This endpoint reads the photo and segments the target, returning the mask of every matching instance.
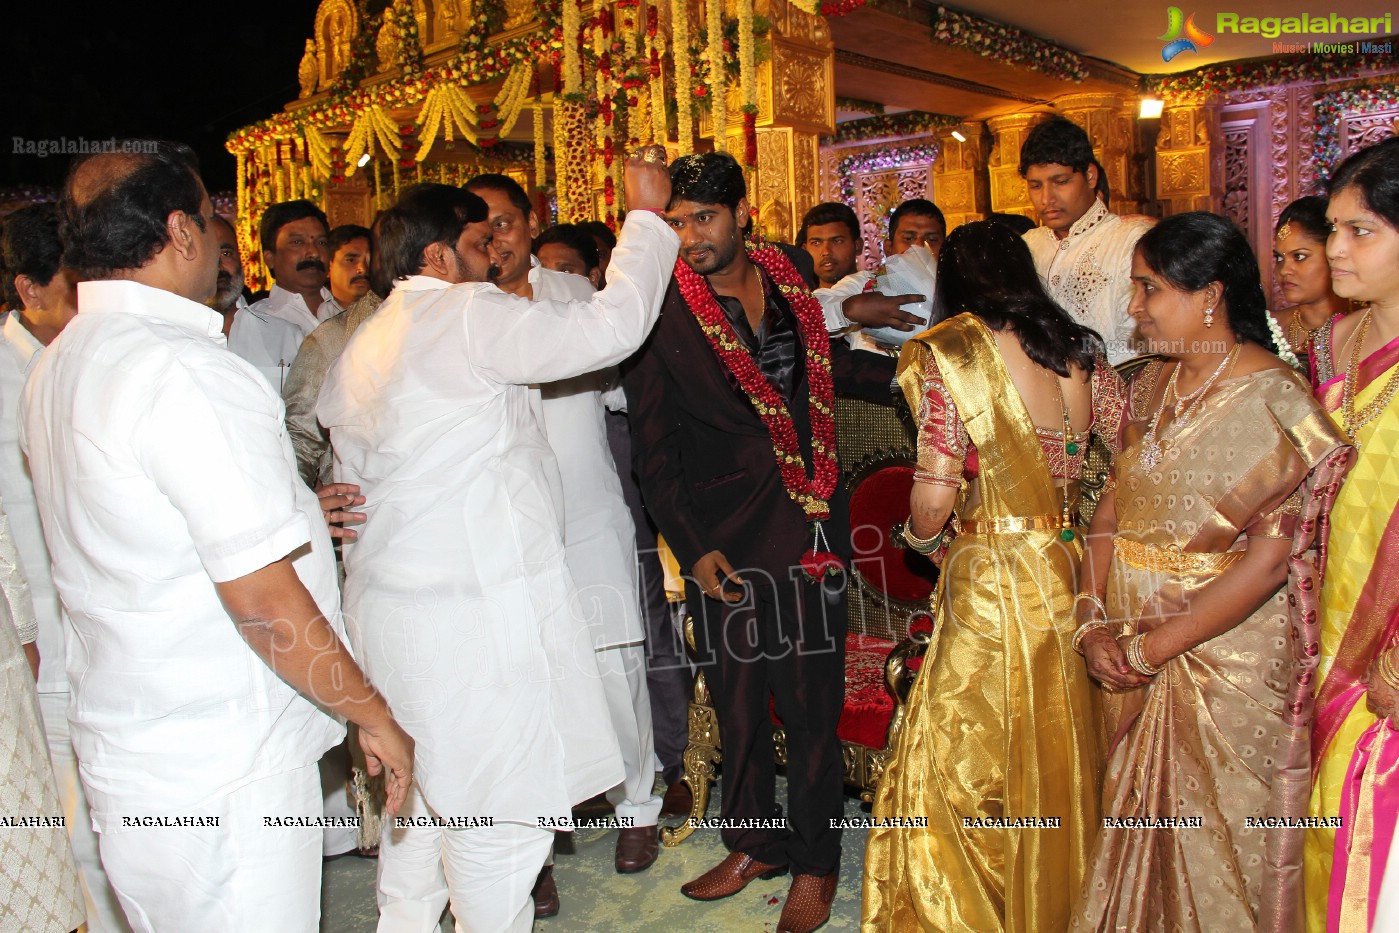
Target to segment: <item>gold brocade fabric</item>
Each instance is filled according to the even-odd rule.
[[[1082,545],[1061,540],[1058,528],[971,535],[964,530],[950,546],[934,602],[934,635],[911,695],[893,756],[881,780],[873,811],[876,818],[927,818],[927,828],[875,828],[868,834],[863,910],[865,932],[914,930],[1030,933],[1065,930],[1098,818],[1097,773],[1101,758],[1092,692],[1082,660],[1072,649],[1074,589]],[[1033,425],[986,326],[967,314],[945,322],[904,346],[899,375],[913,411],[918,411],[924,360],[933,357],[980,456],[979,505],[967,509],[965,496],[957,503],[957,518],[971,522],[1055,514],[1061,499]],[[1035,827],[1003,825],[1001,821],[1044,821]]]
[[[1315,647],[1289,613],[1296,592],[1282,587],[1256,611],[1232,629],[1167,662],[1150,684],[1124,694],[1104,694],[1105,725],[1110,749],[1103,795],[1104,826],[1094,845],[1091,867],[1070,928],[1075,931],[1199,931],[1203,933],[1298,930],[1301,923],[1301,829],[1250,821],[1304,816],[1307,776],[1311,670],[1301,672],[1298,659]],[[1289,573],[1312,573],[1302,589],[1314,588],[1313,518],[1299,519],[1300,488],[1344,442],[1296,374],[1274,369],[1222,381],[1187,426],[1163,429],[1165,457],[1153,471],[1141,464],[1141,437],[1155,407],[1145,399],[1161,365],[1155,362],[1137,378],[1125,428],[1123,449],[1114,469],[1118,542],[1220,555],[1246,547],[1249,534],[1294,540]],[[1192,600],[1227,570],[1228,560],[1149,569],[1114,558],[1108,575],[1107,608],[1113,619],[1137,620],[1156,602],[1168,620],[1176,613],[1189,614]],[[1138,820],[1182,821],[1145,827]]]

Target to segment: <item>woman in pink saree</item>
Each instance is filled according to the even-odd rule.
[[[1399,596],[1399,359],[1399,139],[1392,139],[1350,157],[1333,175],[1327,214],[1333,228],[1326,246],[1335,294],[1368,304],[1364,310],[1337,318],[1318,332],[1311,347],[1317,398],[1359,453],[1355,467],[1338,495],[1331,519],[1334,548],[1321,593],[1319,682],[1312,739],[1313,777],[1309,814],[1324,823],[1308,829],[1306,873],[1308,932],[1374,930],[1379,893],[1399,811]]]

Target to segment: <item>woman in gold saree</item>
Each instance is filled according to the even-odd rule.
[[[938,324],[904,346],[898,378],[919,421],[919,463],[905,538],[917,550],[942,556],[942,577],[933,601],[936,621],[931,643],[910,697],[895,751],[881,780],[873,812],[878,819],[927,818],[927,827],[873,829],[867,842],[863,924],[866,931],[1063,931],[1096,825],[1099,746],[1090,682],[1071,646],[1073,598],[1082,545],[1072,520],[1090,430],[1115,445],[1123,402],[1121,381],[1101,354],[1097,334],[1077,324],[1045,294],[1024,241],[993,221],[962,225],[946,240],[940,256]]]
[[[1308,741],[1317,636],[1315,604],[1329,504],[1351,451],[1312,398],[1306,381],[1274,355],[1256,261],[1244,235],[1222,217],[1198,212],[1169,217],[1140,239],[1133,259],[1134,294],[1130,308],[1150,349],[1163,355],[1132,378],[1119,458],[1092,524],[1081,584],[1079,637],[1091,675],[1109,691],[1103,702],[1109,750],[1103,795],[1103,822],[1070,930],[1235,933],[1298,930],[1301,922],[1301,827],[1308,785]]]
[[[1310,815],[1329,821],[1339,818],[1341,826],[1319,825],[1308,830],[1306,858],[1308,931],[1386,930],[1376,918],[1379,891],[1399,812],[1399,618],[1399,403],[1394,399],[1399,389],[1399,140],[1392,139],[1350,157],[1333,175],[1327,213],[1333,227],[1327,246],[1334,289],[1339,296],[1368,304],[1364,310],[1331,321],[1312,342],[1317,399],[1360,452],[1349,479],[1338,495],[1331,518],[1334,549],[1321,595],[1320,670],[1313,738],[1313,780]]]

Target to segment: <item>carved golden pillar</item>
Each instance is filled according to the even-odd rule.
[[[990,199],[993,212],[1022,214],[1036,220],[1036,214],[1030,202],[1025,183],[1019,172],[1020,151],[1025,138],[1035,125],[1048,119],[1048,115],[1041,113],[1017,113],[990,118],[985,123],[995,138],[989,167]]]
[[[990,178],[987,167],[992,146],[992,136],[983,123],[977,123],[959,125],[957,129],[965,137],[965,141],[958,141],[948,129],[940,138],[940,155],[934,165],[934,189],[936,203],[944,213],[947,223],[948,232],[963,223],[985,219],[991,211]]]
[[[1168,106],[1162,116],[1155,157],[1156,195],[1165,216],[1196,210],[1214,210],[1222,203],[1224,182],[1222,133],[1217,108],[1199,105]]]
[[[800,11],[786,0],[756,0],[755,13],[771,22],[769,59],[758,66],[757,168],[749,173],[749,202],[757,211],[757,224],[764,235],[789,242],[794,240],[802,215],[819,201],[819,167],[818,150],[820,137],[835,132],[833,43],[825,18]],[[727,97],[728,126],[716,146],[743,160],[741,96],[735,81]],[[701,115],[701,134],[715,136],[708,113]]]

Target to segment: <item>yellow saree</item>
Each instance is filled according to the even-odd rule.
[[[1383,844],[1399,804],[1399,732],[1379,722],[1367,705],[1364,678],[1376,655],[1399,642],[1399,475],[1395,451],[1399,441],[1399,404],[1391,404],[1376,418],[1357,432],[1360,451],[1351,474],[1337,496],[1330,520],[1335,543],[1321,594],[1321,636],[1313,752],[1313,785],[1308,815],[1331,821],[1347,813],[1340,831],[1346,863],[1336,865],[1338,828],[1318,825],[1308,829],[1306,847],[1307,928],[1309,932],[1367,930],[1374,913],[1386,855]],[[1334,360],[1330,323],[1317,336],[1313,351],[1317,399],[1339,424],[1346,359]],[[1399,339],[1373,353],[1359,366],[1355,404],[1360,410],[1380,396],[1399,363]],[[1341,806],[1349,783],[1354,801],[1348,809]]]
[[[1100,759],[1092,694],[1082,659],[1072,650],[1074,594],[1082,544],[1061,540],[1058,526],[1009,530],[1041,523],[1012,521],[1057,515],[1061,499],[1036,431],[985,325],[968,314],[946,321],[905,345],[898,376],[914,412],[920,411],[924,368],[931,356],[979,455],[979,503],[969,507],[965,488],[953,512],[962,529],[947,553],[934,603],[935,625],[932,640],[911,694],[896,750],[881,781],[874,807],[875,818],[926,818],[926,828],[874,828],[867,839],[863,930],[1033,933],[1064,930],[1086,860],[1098,813],[1096,774]]]
[[[1310,702],[1316,650],[1315,598],[1327,507],[1348,461],[1349,449],[1296,373],[1268,370],[1221,381],[1189,424],[1170,437],[1163,460],[1152,468],[1142,461],[1142,435],[1155,409],[1150,401],[1163,364],[1156,361],[1136,376],[1113,491],[1117,522],[1106,600],[1110,617],[1125,620],[1130,634],[1153,603],[1170,612],[1189,613],[1193,597],[1228,570],[1254,536],[1290,539],[1289,582],[1234,628],[1171,660],[1149,684],[1105,699],[1106,727],[1111,742],[1103,795],[1103,824],[1070,929],[1081,933],[1114,931],[1192,933],[1294,932],[1301,926],[1301,827],[1308,784]]]

